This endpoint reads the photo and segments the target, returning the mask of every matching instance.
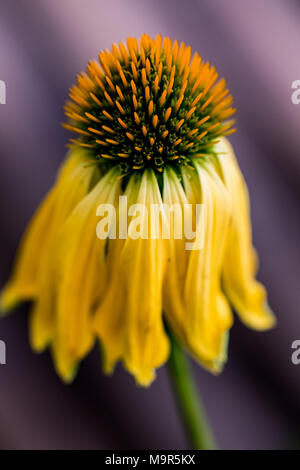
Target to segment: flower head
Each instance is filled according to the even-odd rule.
[[[139,42],[134,38],[128,38],[126,47],[121,43],[119,47],[113,46],[112,52],[100,52],[98,62],[92,61],[88,64],[87,71],[78,76],[77,83],[70,91],[70,100],[65,107],[69,122],[64,126],[79,136],[78,140],[71,142],[90,150],[92,157],[96,159],[100,166],[104,164],[118,165],[124,175],[150,167],[156,172],[162,172],[166,166],[177,167],[191,163],[192,158],[208,152],[219,136],[231,133],[233,121],[227,119],[236,112],[231,106],[233,100],[226,87],[224,78],[216,84],[218,77],[215,67],[202,61],[201,57],[196,53],[191,60],[191,48],[167,38],[163,40],[160,35],[154,40],[144,34]]]
[[[252,243],[247,189],[230,144],[224,136],[230,133],[233,122],[227,119],[235,112],[223,78],[218,83],[216,70],[195,54],[192,60],[190,48],[159,36],[154,40],[143,34],[139,43],[134,39],[128,39],[126,48],[123,44],[99,55],[99,62],[90,62],[86,73],[78,76],[77,83],[70,91],[71,100],[66,104],[67,128],[78,136],[71,139],[71,149],[54,185],[31,222],[24,237],[11,279],[4,290],[1,300],[2,310],[8,310],[21,300],[33,299],[30,326],[30,337],[33,348],[39,352],[50,346],[58,373],[66,381],[72,380],[78,363],[90,350],[98,338],[102,346],[105,370],[110,373],[119,359],[141,385],[149,385],[155,376],[155,369],[167,361],[169,354],[169,340],[165,324],[169,326],[183,346],[205,367],[215,373],[220,372],[226,359],[228,333],[233,321],[230,304],[249,327],[259,330],[271,328],[276,320],[267,306],[265,288],[255,280],[256,258]],[[106,219],[107,230],[97,237],[102,205],[115,209]],[[194,237],[191,241],[185,226],[186,220],[193,229]],[[197,204],[201,206],[200,218],[194,209]],[[136,215],[137,204],[145,209]],[[125,230],[122,224],[125,218],[127,222]],[[152,212],[153,206],[160,210]]]

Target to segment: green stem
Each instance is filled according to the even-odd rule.
[[[207,419],[203,404],[197,392],[195,383],[193,379],[192,372],[187,357],[173,336],[169,332],[171,343],[171,354],[169,362],[169,368],[171,380],[173,384],[173,388],[184,424],[193,449],[202,450],[212,450],[217,448],[215,440]]]

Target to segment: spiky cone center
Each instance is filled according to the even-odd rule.
[[[77,136],[71,139],[71,145],[78,145],[85,148],[90,156],[90,160],[105,168],[118,165],[122,174],[128,175],[149,167],[160,173],[167,166],[177,167],[181,165],[190,165],[193,158],[209,155],[219,137],[233,132],[232,126],[234,121],[228,119],[236,112],[232,105],[233,100],[228,90],[224,79],[218,80],[218,75],[214,67],[203,61],[197,52],[191,59],[191,48],[167,38],[162,40],[160,35],[154,40],[144,34],[139,42],[133,38],[127,39],[127,47],[123,44],[113,45],[112,52],[105,51],[99,53],[99,62],[91,61],[87,67],[87,71],[77,76],[77,84],[70,89],[70,100],[66,103],[65,110],[69,121],[63,125]]]

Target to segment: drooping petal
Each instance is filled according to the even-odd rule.
[[[53,334],[55,302],[55,290],[57,282],[55,278],[56,274],[56,265],[57,259],[56,252],[57,248],[56,243],[57,236],[66,220],[72,211],[77,205],[88,193],[95,173],[95,169],[87,166],[84,160],[78,160],[76,165],[72,171],[64,172],[60,177],[59,183],[56,186],[56,194],[51,218],[48,219],[48,226],[47,239],[44,243],[44,249],[39,260],[40,265],[38,278],[36,282],[37,288],[36,300],[32,308],[30,319],[30,338],[33,349],[38,352],[42,351],[49,343]]]
[[[187,346],[188,343],[186,338],[185,331],[186,312],[184,302],[184,283],[186,272],[189,251],[186,250],[186,241],[184,231],[184,206],[189,203],[183,188],[176,174],[170,169],[164,170],[163,199],[163,203],[170,208],[169,213],[170,240],[168,242],[169,245],[167,266],[163,292],[164,313],[169,325],[181,343]],[[181,237],[176,237],[176,232],[181,233]],[[192,218],[191,210],[188,215]]]
[[[162,202],[156,178],[152,171],[147,171],[143,177],[137,203],[145,205],[148,212],[142,215],[141,226],[145,223],[148,216],[148,239],[133,239],[133,219],[129,225],[128,236],[121,254],[121,263],[123,275],[126,279],[124,286],[127,299],[126,306],[128,329],[126,340],[126,348],[125,365],[141,385],[147,385],[151,383],[155,376],[154,370],[165,362],[169,354],[169,342],[163,327],[162,316],[162,293],[163,279],[167,257],[166,243],[162,238],[162,222],[157,219],[158,215],[151,213],[151,205],[155,204],[160,206]],[[151,237],[158,228],[157,239]],[[140,231],[144,232],[144,226]]]
[[[124,289],[121,288],[120,269],[120,258],[127,234],[128,228],[128,207],[136,203],[140,186],[140,177],[132,176],[129,181],[122,197],[122,202],[119,203],[117,209],[117,238],[108,240],[108,251],[106,259],[107,283],[107,288],[102,300],[95,314],[93,323],[95,332],[98,337],[101,341],[103,356],[103,369],[105,373],[111,374],[117,361],[122,359],[124,352],[125,337],[127,329],[123,306],[125,301],[125,297]]]
[[[218,176],[210,163],[202,164],[194,162],[199,182],[199,188],[194,184],[187,192],[194,192],[194,200],[201,204],[201,211],[197,229],[202,231],[202,245],[200,249],[195,249],[190,252],[184,290],[184,296],[186,308],[186,335],[191,348],[201,357],[213,362],[216,372],[220,369],[222,363],[225,359],[224,343],[226,343],[227,332],[232,324],[232,314],[229,306],[221,290],[220,282],[222,262],[224,254],[225,240],[229,221],[230,207],[227,192]],[[184,177],[184,187],[188,188],[189,182],[185,172]]]
[[[98,311],[97,327],[98,333],[103,343],[107,355],[111,354],[111,338],[107,337],[107,319],[111,314],[112,318],[110,325],[112,331],[115,316],[115,328],[119,327],[123,332],[117,351],[117,356],[121,357],[126,368],[133,374],[140,385],[147,386],[152,382],[155,376],[155,369],[163,364],[167,359],[169,352],[169,342],[163,327],[162,314],[162,287],[167,255],[165,240],[161,238],[162,222],[158,215],[151,213],[151,205],[156,204],[161,208],[162,202],[155,174],[150,170],[146,170],[143,175],[135,203],[140,205],[139,220],[137,225],[137,216],[133,215],[128,227],[128,236],[121,250],[119,261],[115,267],[115,278],[120,281],[114,283],[115,289],[109,292],[108,297],[111,302],[110,309],[106,298]],[[108,362],[116,360],[116,356]],[[156,231],[157,238],[153,237]],[[111,293],[115,291],[115,297]],[[104,322],[102,326],[101,317]]]
[[[188,222],[186,218],[191,217],[196,236],[194,242],[188,241],[186,237],[182,240],[174,238],[174,233],[171,233],[169,258],[164,289],[164,310],[168,322],[178,339],[203,366],[214,372],[219,372],[226,358],[227,332],[232,322],[232,314],[220,288],[220,272],[221,260],[223,255],[224,241],[229,215],[228,197],[222,183],[210,166],[196,166],[196,170],[183,169],[184,191],[175,173],[171,171],[165,172],[164,185],[164,203],[170,205],[179,203],[182,207],[184,219],[182,224],[185,236]],[[187,243],[191,243],[193,250],[187,250]],[[201,204],[199,211],[198,220],[196,204]]]
[[[41,266],[41,259],[47,250],[48,245],[50,238],[50,228],[52,219],[55,214],[57,195],[64,183],[80,159],[80,153],[75,151],[70,153],[65,162],[60,169],[55,186],[53,187],[43,201],[30,222],[19,247],[13,271],[11,278],[3,290],[0,301],[0,307],[2,312],[8,312],[20,302],[32,299],[37,295],[38,288],[37,283]]]
[[[96,232],[98,220],[97,210],[102,203],[115,208],[119,184],[117,169],[112,169],[105,175],[93,189],[77,206],[64,224],[56,241],[56,258],[57,264],[54,277],[58,280],[55,291],[56,300],[55,311],[55,327],[53,345],[53,353],[57,370],[61,377],[66,381],[72,380],[76,364],[89,350],[93,344],[94,336],[92,325],[92,312],[99,297],[105,277],[104,256],[106,238],[99,239]],[[114,220],[113,216],[109,222],[109,231]]]
[[[232,213],[230,227],[226,245],[226,252],[223,267],[223,280],[225,292],[242,320],[246,325],[254,329],[263,330],[271,328],[276,322],[275,318],[267,304],[265,288],[260,283],[255,280],[256,268],[256,254],[252,246],[249,199],[246,184],[241,173],[239,168],[231,146],[225,138],[216,146],[216,152],[219,153],[218,160],[221,170],[224,182],[229,191],[232,208]]]

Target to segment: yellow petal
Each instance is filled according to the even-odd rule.
[[[134,374],[138,382],[142,385],[149,385],[155,377],[155,369],[160,366],[166,361],[169,354],[169,342],[163,327],[162,316],[162,291],[163,279],[167,257],[166,244],[161,238],[162,224],[154,215],[149,216],[152,204],[162,205],[160,193],[155,175],[152,171],[148,171],[143,175],[137,203],[145,205],[148,210],[148,237],[153,237],[155,228],[159,225],[158,239],[133,239],[131,229],[133,223],[132,219],[128,230],[129,236],[125,243],[121,256],[121,267],[125,280],[124,285],[126,297],[127,329],[125,364],[129,371]],[[142,219],[142,224],[146,222],[146,214]]]
[[[161,219],[151,216],[151,204],[157,204],[161,206],[162,202],[156,178],[153,172],[147,170],[143,175],[135,203],[143,205],[147,210],[147,214],[143,210],[139,217],[140,223],[141,237],[135,238],[136,219],[133,215],[128,227],[128,237],[121,250],[119,261],[115,267],[115,279],[120,281],[114,283],[114,297],[109,291],[110,306],[106,298],[98,313],[98,333],[102,340],[107,356],[111,351],[111,344],[115,344],[115,338],[107,337],[107,318],[111,314],[110,331],[113,332],[113,324],[121,329],[123,333],[119,343],[116,347],[117,354],[123,361],[127,369],[133,374],[140,385],[147,386],[155,379],[155,369],[163,364],[167,359],[169,352],[169,342],[163,326],[162,315],[162,286],[167,254],[166,250],[165,241],[161,239],[162,224]],[[154,232],[158,226],[158,239],[151,239],[150,234]],[[148,239],[145,233],[148,226]]]
[[[52,338],[54,321],[56,277],[55,267],[56,257],[56,239],[61,228],[72,211],[77,205],[86,195],[89,191],[92,180],[94,176],[95,171],[92,167],[87,167],[85,161],[76,161],[76,166],[68,171],[64,169],[55,188],[55,194],[54,207],[51,215],[48,219],[48,223],[47,238],[44,242],[44,248],[39,259],[39,274],[36,283],[37,287],[36,302],[34,303],[30,317],[30,338],[33,349],[38,352],[42,351],[48,344]]]
[[[186,313],[185,327],[187,340],[193,354],[209,362],[217,363],[219,368],[221,363],[224,359],[224,334],[232,326],[232,315],[228,304],[221,290],[220,283],[221,266],[224,253],[225,238],[228,227],[230,206],[227,193],[221,181],[211,165],[207,163],[202,165],[195,162],[196,173],[199,179],[198,189],[194,180],[192,184],[187,171],[184,169],[184,183],[187,194],[190,194],[191,200],[202,204],[200,216],[197,226],[197,230],[202,231],[202,248],[190,251],[184,288],[184,298]]]
[[[101,291],[101,284],[105,276],[104,271],[104,252],[106,240],[97,238],[96,230],[98,221],[97,210],[100,204],[108,204],[115,205],[119,183],[117,170],[113,169],[106,174],[86,197],[79,203],[63,226],[55,245],[56,249],[55,259],[57,263],[55,277],[58,281],[56,286],[55,293],[57,300],[55,315],[55,328],[53,346],[53,353],[57,370],[63,379],[67,381],[73,378],[74,365],[87,353],[93,344],[94,336],[92,328],[92,312]]]
[[[183,224],[187,224],[186,217],[193,217],[193,228],[202,243],[201,249],[186,251],[187,239],[177,240],[172,235],[170,241],[170,253],[164,289],[164,311],[168,322],[181,344],[206,368],[215,373],[219,373],[226,358],[228,330],[232,322],[231,312],[221,292],[219,284],[220,270],[220,260],[223,256],[224,236],[228,222],[228,198],[221,182],[210,166],[205,168],[200,166],[195,170],[183,169],[184,191],[176,175],[170,170],[166,171],[164,176],[164,203],[169,205],[180,204],[185,217]],[[196,224],[196,204],[202,204],[198,224]],[[190,204],[191,210],[187,212],[185,204]],[[195,240],[195,248],[200,247]]]
[[[185,336],[185,325],[186,315],[183,294],[184,283],[189,252],[187,251],[185,246],[186,240],[184,236],[184,205],[188,205],[188,200],[181,184],[175,173],[170,169],[164,171],[163,203],[171,208],[176,206],[179,213],[170,210],[170,236],[167,266],[163,292],[164,313],[169,325],[177,337],[181,344],[187,346],[188,342]],[[175,238],[175,230],[181,230],[182,238]]]
[[[230,196],[232,208],[232,213],[230,227],[226,247],[226,253],[223,268],[223,279],[225,292],[244,323],[250,327],[259,330],[263,330],[268,329],[274,325],[276,321],[272,313],[267,304],[265,288],[260,283],[255,280],[256,268],[256,255],[252,246],[249,199],[246,185],[235,158],[232,148],[226,139],[223,139],[216,147],[216,152],[219,153],[218,160],[221,169],[224,182],[228,189]]]
[[[103,361],[103,368],[105,373],[111,374],[117,361],[122,359],[124,351],[124,340],[127,326],[125,320],[123,307],[124,303],[124,292],[120,287],[121,283],[120,274],[120,258],[127,234],[127,228],[124,224],[124,229],[123,238],[119,237],[119,221],[127,221],[128,206],[129,207],[136,202],[137,197],[140,186],[140,177],[132,176],[129,181],[122,197],[122,202],[118,205],[117,212],[117,239],[108,239],[108,251],[106,260],[107,290],[95,314],[93,323],[95,332],[98,337],[101,341]]]
[[[60,170],[57,184],[48,194],[36,212],[28,226],[19,247],[11,278],[3,290],[0,301],[0,308],[2,312],[7,312],[12,309],[20,302],[34,298],[37,294],[37,280],[39,276],[40,263],[41,257],[46,250],[49,238],[49,222],[52,218],[54,214],[57,194],[57,187],[60,183],[75,167],[80,157],[77,152],[73,152],[67,158]]]

